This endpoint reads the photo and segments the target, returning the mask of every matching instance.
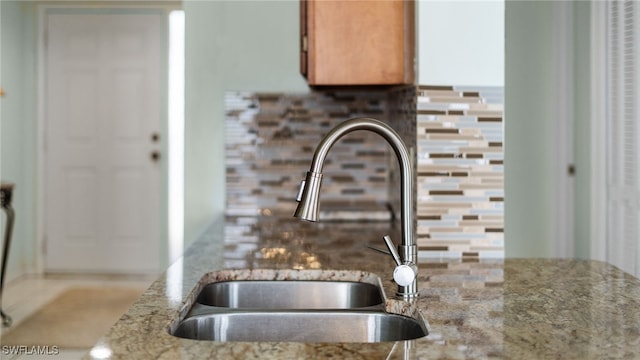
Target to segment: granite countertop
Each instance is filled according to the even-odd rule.
[[[430,325],[430,335],[411,341],[366,344],[358,343],[317,343],[217,342],[182,339],[169,335],[168,330],[189,307],[199,282],[206,273],[226,269],[290,269],[290,275],[301,269],[356,270],[373,273],[381,278],[387,297],[392,298],[395,287],[392,281],[393,262],[390,257],[370,250],[367,245],[383,248],[382,235],[389,233],[396,242],[400,240],[399,229],[386,222],[332,222],[306,223],[287,217],[259,216],[255,217],[230,217],[216,221],[185,253],[184,257],[171,266],[121,318],[84,358],[89,359],[236,359],[259,358],[275,359],[312,358],[364,359],[447,358],[581,359],[634,358],[640,353],[640,281],[612,266],[598,261],[559,259],[519,259],[471,261],[427,260],[420,262],[418,284],[420,295],[417,306]]]

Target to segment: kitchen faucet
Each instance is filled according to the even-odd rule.
[[[319,193],[322,177],[322,170],[326,156],[333,144],[346,134],[358,130],[366,130],[374,132],[382,136],[392,147],[400,164],[401,176],[401,206],[402,240],[401,245],[395,249],[390,238],[386,234],[383,239],[397,265],[394,271],[394,281],[399,285],[396,295],[407,301],[418,297],[417,280],[418,271],[417,264],[417,248],[413,224],[413,170],[408,150],[398,134],[390,127],[381,121],[370,118],[354,118],[343,122],[331,129],[318,145],[315,151],[309,172],[307,172],[306,179],[301,182],[297,197],[298,205],[293,217],[314,222],[318,220],[319,204]]]

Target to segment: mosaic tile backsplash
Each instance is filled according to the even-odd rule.
[[[417,185],[418,189],[417,228],[420,256],[455,258],[475,258],[504,257],[504,239],[503,235],[504,221],[503,118],[503,88],[476,88],[419,86],[417,97]]]
[[[226,160],[227,212],[234,215],[251,214],[258,212],[293,213],[297,204],[295,200],[299,184],[309,169],[315,148],[325,134],[338,123],[353,117],[370,117],[385,121],[387,96],[385,91],[360,93],[336,92],[297,94],[228,92],[225,97],[226,113]],[[388,166],[389,147],[377,135],[369,132],[357,131],[346,135],[333,146],[327,157],[324,168],[321,197],[322,204],[321,211],[334,207],[366,208],[367,205],[376,204],[383,206],[389,203]]]
[[[385,90],[313,92],[301,94],[233,92],[226,95],[226,153],[227,213],[234,215],[252,215],[260,213],[293,214],[296,204],[294,199],[300,182],[308,170],[316,145],[333,126],[352,117],[372,117],[389,123],[403,138],[407,146],[416,153],[416,223],[420,257],[434,257],[472,259],[504,256],[503,221],[503,89],[430,86],[408,86]],[[321,197],[322,209],[374,209],[399,208],[399,177],[395,157],[386,143],[376,134],[360,131],[346,135],[329,152],[325,166]]]

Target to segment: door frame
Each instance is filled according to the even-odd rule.
[[[558,118],[556,132],[549,135],[556,159],[549,160],[553,167],[552,180],[556,185],[552,191],[554,209],[551,209],[550,217],[552,228],[550,233],[555,237],[551,248],[553,257],[575,257],[574,230],[575,214],[574,203],[575,181],[573,175],[569,173],[569,167],[575,164],[574,149],[574,112],[573,105],[575,96],[573,87],[574,79],[572,68],[574,60],[573,40],[574,24],[572,3],[566,2],[558,2],[552,4],[554,10],[551,25],[557,35],[552,40],[551,45],[554,54],[551,61],[552,70],[554,75],[552,95],[555,100],[551,109]]]
[[[35,184],[36,188],[35,205],[36,228],[35,233],[35,242],[36,248],[35,257],[36,271],[41,274],[45,272],[45,256],[47,244],[45,230],[45,212],[46,206],[45,185],[47,176],[46,172],[45,155],[47,147],[46,140],[46,83],[46,53],[47,29],[46,16],[50,10],[67,10],[71,13],[86,11],[94,12],[119,10],[152,9],[163,11],[167,30],[163,36],[163,48],[166,55],[162,65],[164,75],[161,92],[163,99],[168,99],[168,54],[169,38],[168,33],[169,15],[171,11],[183,9],[179,1],[170,2],[136,3],[100,3],[100,5],[90,2],[81,2],[70,4],[36,4],[37,23],[36,76],[37,81],[36,88],[37,107],[36,114],[36,154]],[[160,162],[161,172],[160,217],[160,224],[165,224],[160,230],[159,258],[160,270],[168,265],[168,204],[168,171],[167,156],[163,156]],[[168,109],[164,107],[161,111],[162,116],[160,130],[162,139],[168,139]],[[162,154],[168,154],[168,141],[162,141],[160,150]]]
[[[606,107],[606,44],[607,24],[606,15],[606,3],[594,1],[591,5],[590,53],[591,90],[591,114],[590,123],[591,127],[590,150],[591,167],[590,178],[590,191],[591,195],[590,204],[590,258],[602,261],[607,261],[607,184],[607,172]]]

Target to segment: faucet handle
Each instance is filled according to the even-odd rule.
[[[389,235],[385,235],[384,234],[383,239],[387,247],[397,266],[403,265],[402,264],[399,254],[397,250],[394,246],[392,241]]]
[[[302,180],[299,186],[298,192],[296,196],[296,200],[297,202],[301,202],[302,201],[302,197],[304,193],[306,182],[305,180]]]
[[[398,252],[396,248],[395,248],[391,239],[388,235],[383,236],[384,241],[392,256],[397,266],[394,270],[393,276],[394,280],[398,285],[403,286],[408,286],[413,283],[413,282],[417,276],[418,270],[417,265],[408,261],[404,263],[401,260]]]

